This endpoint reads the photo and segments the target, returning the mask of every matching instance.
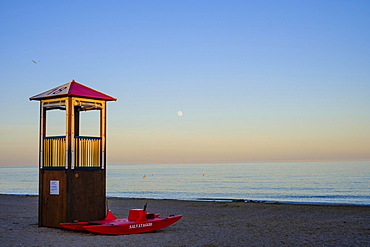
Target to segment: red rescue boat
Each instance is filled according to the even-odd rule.
[[[146,211],[146,207],[143,209],[133,209],[129,211],[128,218],[117,219],[110,210],[107,211],[107,215],[104,220],[84,222],[60,223],[61,226],[65,228],[80,231],[86,231],[104,234],[111,234],[116,235],[131,234],[149,232],[161,229],[166,227],[176,222],[181,219],[182,215],[170,216],[166,218],[159,218],[160,214],[149,213]]]

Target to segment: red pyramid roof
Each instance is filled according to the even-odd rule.
[[[91,98],[104,100],[109,101],[113,101],[117,100],[117,99],[108,95],[88,87],[72,80],[71,82],[62,85],[31,97],[30,100],[40,100],[49,98],[53,98],[69,96],[77,96],[87,98]]]

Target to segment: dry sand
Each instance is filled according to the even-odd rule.
[[[173,214],[184,214],[183,218],[175,224],[156,232],[128,235],[103,235],[81,232],[75,232],[62,229],[37,227],[38,213],[37,208],[38,200],[37,196],[20,196],[0,195],[0,240],[1,246],[370,246],[370,206],[325,205],[280,204],[264,203],[181,201],[171,200],[127,199],[108,199],[111,210],[119,217],[127,217],[129,208],[142,208],[144,204],[148,202],[148,210],[166,216]]]

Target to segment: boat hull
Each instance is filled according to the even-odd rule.
[[[104,234],[118,235],[129,234],[134,234],[138,233],[149,232],[161,229],[169,226],[181,219],[182,215],[173,216],[166,218],[157,218],[142,222],[138,222],[130,221],[115,224],[115,222],[108,223],[104,224],[91,224],[83,226],[84,230],[97,233]]]
[[[84,225],[85,226],[89,225],[89,222],[78,222],[74,223],[60,223],[61,226],[68,229],[72,230],[81,231],[87,231],[84,229]]]
[[[136,221],[129,220],[128,218],[119,219],[103,220],[87,222],[61,223],[60,225],[65,228],[78,231],[86,231],[103,234],[119,235],[128,234],[133,234],[140,233],[149,232],[161,229],[169,226],[181,219],[182,215],[177,215],[164,218],[158,218],[148,219],[140,222]]]

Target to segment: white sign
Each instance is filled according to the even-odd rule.
[[[148,227],[152,226],[152,222],[148,222],[150,223],[146,223],[134,224],[129,226],[129,229],[140,228],[144,227]]]
[[[59,181],[54,180],[50,180],[50,194],[53,195],[59,195]]]

